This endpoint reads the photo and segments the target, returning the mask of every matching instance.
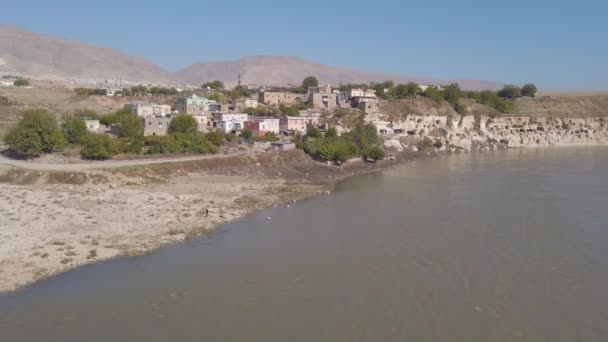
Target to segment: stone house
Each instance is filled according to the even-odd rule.
[[[297,133],[305,133],[307,128],[307,124],[304,117],[294,117],[289,116],[285,117],[280,117],[280,131],[284,133],[294,134]]]
[[[164,105],[146,102],[135,102],[130,104],[125,105],[126,109],[140,117],[153,116],[157,116],[171,114],[171,105]]]
[[[148,116],[143,118],[144,124],[144,136],[152,136],[159,135],[161,136],[169,134],[169,127],[171,120],[171,115],[166,116]]]
[[[357,107],[365,113],[368,114],[375,114],[379,112],[379,103],[378,99],[369,98],[365,98],[365,100],[362,100],[358,102],[358,106]]]
[[[299,96],[298,94],[285,92],[278,92],[264,91],[259,93],[258,102],[263,103],[267,105],[272,105],[277,106],[281,104],[288,105],[294,104],[298,102]]]
[[[176,109],[179,113],[183,113],[192,115],[208,113],[217,110],[221,109],[221,105],[216,102],[215,100],[211,100],[204,97],[200,97],[194,94],[190,96],[178,98],[176,102]]]
[[[240,99],[236,101],[235,106],[235,110],[238,111],[243,111],[247,108],[257,108],[258,104],[258,101],[254,99]]]
[[[255,118],[252,120],[244,122],[244,128],[251,130],[254,136],[264,136],[270,132],[277,134],[279,134],[280,130],[280,120],[275,118],[269,118],[262,117],[258,118]]]

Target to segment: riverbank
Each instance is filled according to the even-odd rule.
[[[352,162],[340,167],[316,162],[299,150],[277,153],[262,153],[244,156],[175,160],[170,162],[132,165],[110,169],[104,168],[75,171],[53,171],[16,168],[0,164],[0,244],[0,292],[12,291],[37,281],[80,266],[117,257],[145,254],[165,245],[193,238],[211,232],[217,227],[259,209],[280,205],[288,206],[292,201],[322,194],[331,189],[338,181],[357,174],[382,170],[408,161],[445,154],[467,152],[463,148],[430,147],[422,150],[404,142],[399,149],[393,149],[394,158],[378,163]],[[473,151],[481,152],[507,148],[502,143],[474,144]]]
[[[76,267],[116,257],[138,255],[151,252],[161,246],[193,238],[213,231],[218,226],[239,218],[255,210],[282,204],[286,206],[293,201],[325,193],[336,181],[352,175],[381,169],[394,162],[372,163],[356,162],[340,167],[327,165],[314,161],[299,150],[280,153],[261,153],[252,155],[194,159],[189,158],[162,163],[139,164],[110,169],[106,168],[59,171],[42,163],[38,170],[33,162],[28,170],[0,163],[0,292],[7,292]],[[402,160],[416,158],[415,153],[410,156],[402,155]]]

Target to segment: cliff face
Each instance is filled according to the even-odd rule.
[[[366,115],[365,121],[374,123],[380,134],[384,135],[387,147],[393,147],[399,150],[419,146],[424,142],[435,145],[436,149],[458,149],[465,150],[507,147],[517,147],[608,144],[608,94],[573,94],[569,95],[545,96],[533,99],[519,99],[513,102],[513,113],[506,115],[491,108],[466,99],[461,100],[470,115],[461,116],[444,103],[439,105],[426,98],[418,98],[401,101],[386,102],[381,106],[382,114]]]

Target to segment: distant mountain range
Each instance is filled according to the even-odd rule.
[[[364,83],[391,80],[397,83],[415,81],[421,84],[440,84],[456,82],[466,89],[496,89],[502,87],[502,83],[476,80],[436,80],[384,73],[370,72],[325,65],[293,57],[271,56],[262,56],[244,57],[237,60],[196,63],[176,72],[171,72],[142,58],[132,56],[118,50],[90,45],[27,31],[0,23],[0,71],[17,73],[43,79],[57,80],[68,79],[88,79],[92,80],[119,79],[148,83],[183,85],[199,85],[207,81],[219,80],[230,86],[236,85],[239,73],[243,84],[272,85],[299,84],[305,76],[314,75],[322,82],[336,85],[342,83]]]

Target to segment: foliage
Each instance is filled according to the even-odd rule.
[[[279,139],[279,137],[275,134],[277,133],[271,132],[267,132],[264,137],[266,142],[271,142],[278,141]]]
[[[88,134],[88,131],[85,122],[78,116],[73,114],[64,116],[62,125],[63,133],[67,141],[72,144],[79,144],[83,142]]]
[[[438,103],[442,102],[444,98],[442,91],[438,90],[437,87],[432,86],[428,86],[422,94],[424,96],[432,99]]]
[[[250,96],[251,95],[251,91],[245,87],[241,86],[237,86],[232,89],[228,91],[225,91],[225,94],[229,97],[233,99],[245,98]]]
[[[201,87],[204,88],[209,88],[218,91],[224,88],[224,83],[218,80],[214,80],[214,81],[204,83]]]
[[[64,147],[66,143],[65,139],[58,125],[54,115],[44,110],[29,110],[23,113],[23,117],[15,127],[10,130],[5,139],[10,149],[16,153],[24,156],[30,158],[38,156],[43,153],[50,153]]]
[[[521,89],[521,95],[525,97],[535,97],[538,90],[536,86],[533,84],[525,84]]]
[[[120,150],[118,143],[109,136],[104,134],[89,134],[85,140],[83,147],[81,151],[82,156],[88,159],[108,159],[119,152]]]
[[[455,108],[459,102],[461,95],[462,97],[462,92],[458,84],[454,83],[445,87],[442,92],[443,92],[444,99],[453,107]]]
[[[272,115],[273,113],[272,109],[269,107],[261,105],[256,106],[258,107],[249,107],[244,110],[244,112],[250,115],[259,116],[265,116]]]
[[[313,76],[307,76],[302,82],[302,86],[304,89],[308,89],[310,87],[315,87],[319,86],[319,82],[317,78]]]
[[[512,106],[510,102],[505,100],[498,100],[500,101],[495,104],[495,109],[503,113],[510,113],[512,110]]]
[[[288,116],[299,116],[299,112],[298,105],[292,105],[288,106],[280,103],[279,110],[283,115]]]
[[[148,145],[147,154],[180,153],[217,153],[218,147],[211,143],[206,135],[197,131],[196,132],[186,133],[175,133],[165,136],[149,136],[145,138],[146,145]]]
[[[401,99],[409,97],[412,97],[422,92],[419,86],[419,85],[413,82],[409,82],[408,84],[400,84],[397,86],[391,89],[389,95],[396,98]]]
[[[332,126],[333,127],[329,127],[326,132],[325,135],[326,138],[336,138],[338,136],[336,128]]]
[[[118,141],[118,150],[122,153],[136,154],[140,154],[142,150],[144,141],[143,136],[138,136],[136,137],[132,137],[120,138]]]
[[[215,93],[211,93],[206,96],[209,100],[211,100],[215,101],[219,103],[225,103],[226,101],[224,94],[217,92]]]
[[[74,90],[78,96],[79,95],[93,96],[95,95],[99,96],[103,96],[107,95],[107,91],[105,89],[95,88],[75,88]]]
[[[375,161],[384,159],[385,155],[385,152],[380,147],[373,145],[375,146],[370,146],[362,152],[362,155],[370,159],[377,160]]]
[[[503,89],[498,92],[498,96],[502,98],[506,98],[511,99],[518,98],[522,96],[521,88],[518,87],[513,85],[505,85]]]
[[[347,135],[351,135],[353,141],[360,149],[364,149],[371,145],[377,145],[380,141],[377,130],[376,126],[372,123],[368,123],[366,124],[359,124]]]
[[[241,132],[241,137],[247,140],[248,140],[252,139],[253,135],[252,131],[249,129],[243,129]]]
[[[143,135],[143,122],[141,118],[127,110],[122,110],[115,113],[116,119],[116,131],[118,136],[122,138],[125,137],[137,137]]]
[[[212,131],[206,134],[207,139],[214,145],[219,147],[220,146],[221,146],[224,140],[224,136],[220,131],[214,130],[216,131]]]
[[[198,131],[198,123],[195,118],[191,115],[185,114],[178,114],[171,119],[169,126],[169,132],[174,133],[190,133]]]
[[[309,126],[308,128],[307,126],[307,131],[306,135],[309,137],[314,138],[320,138],[323,136],[322,133],[319,128],[313,126]]]
[[[22,78],[18,78],[20,79],[15,80],[13,84],[15,86],[29,86],[30,84],[29,80]]]
[[[454,110],[458,113],[462,115],[466,115],[467,113],[467,109],[465,105],[459,102],[454,106]]]

